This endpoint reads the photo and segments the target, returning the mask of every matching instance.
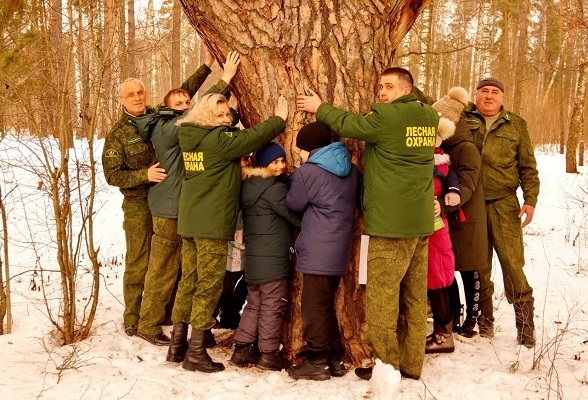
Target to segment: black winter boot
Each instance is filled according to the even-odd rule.
[[[373,368],[374,367],[359,367],[354,370],[355,374],[361,379],[366,380],[370,380],[372,376]]]
[[[287,371],[289,376],[296,380],[300,379],[313,380],[318,381],[329,380],[331,377],[328,364],[326,360],[321,360],[311,361],[307,359],[303,364],[299,365],[291,366]]]
[[[523,345],[527,348],[533,348],[535,345],[535,334],[533,317],[534,317],[534,301],[525,301],[527,302],[516,303],[514,304],[517,332],[517,341],[519,345]]]
[[[241,367],[245,366],[249,364],[256,364],[260,358],[260,354],[258,349],[255,344],[235,344],[235,348],[229,362],[234,365]]]
[[[475,330],[476,325],[477,321],[477,316],[470,315],[468,310],[468,315],[461,328],[458,332],[453,332],[456,333],[455,338],[460,341],[466,343],[471,343],[475,342],[479,339],[478,334]]]
[[[281,371],[284,367],[284,362],[279,351],[270,352],[262,352],[257,363],[257,367],[267,370],[277,371]]]
[[[171,333],[171,337],[166,360],[169,362],[174,362],[179,363],[183,361],[188,350],[189,346],[187,338],[188,330],[188,324],[182,322],[174,324],[173,325]]]
[[[453,322],[451,322],[446,325],[442,326],[435,324],[434,327],[433,337],[426,342],[425,352],[426,354],[441,353],[452,353],[455,349],[452,331]]]
[[[201,330],[197,331],[193,330],[189,344],[189,348],[183,363],[183,368],[192,371],[196,370],[201,372],[210,373],[222,371],[225,369],[223,364],[214,362],[207,353],[204,343],[206,331]]]
[[[209,329],[204,331],[205,333],[204,340],[204,344],[205,348],[212,348],[216,346],[217,344],[214,336],[211,330],[212,329]]]

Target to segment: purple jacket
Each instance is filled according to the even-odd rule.
[[[346,274],[350,253],[357,193],[360,185],[361,175],[357,167],[351,164],[347,150],[342,142],[338,142],[313,151],[306,163],[299,168],[291,175],[290,189],[286,198],[286,204],[293,211],[302,213],[301,230],[295,245],[297,256],[297,270],[306,274],[340,276]]]

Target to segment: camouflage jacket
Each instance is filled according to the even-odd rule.
[[[147,197],[150,186],[148,179],[148,168],[156,162],[156,153],[150,141],[144,142],[139,133],[136,122],[136,118],[123,111],[120,119],[106,136],[102,158],[104,175],[108,184],[119,187],[124,196],[135,197]],[[209,67],[204,64],[183,83],[181,88],[187,91],[192,98],[211,72]],[[155,113],[156,109],[147,106],[146,114]]]
[[[123,111],[123,115],[108,134],[105,139],[102,160],[104,174],[108,184],[119,187],[122,195],[132,197],[147,197],[150,185],[148,179],[148,168],[155,163],[156,153],[150,142],[144,142],[139,134],[135,120],[136,118]],[[147,112],[152,113],[153,109],[148,107]]]
[[[485,138],[486,125],[484,117],[479,113],[474,104],[469,104],[464,111],[468,127],[472,133],[474,142],[480,151],[482,160],[482,180],[486,200],[493,200],[516,194],[516,190],[520,186],[523,192],[524,203],[533,207],[536,206],[540,183],[533,149],[528,132],[525,120],[518,116],[502,108],[500,115],[494,123]]]

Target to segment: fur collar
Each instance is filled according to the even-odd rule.
[[[254,176],[258,176],[262,178],[263,179],[268,179],[274,176],[272,174],[267,168],[257,167],[245,167],[247,168],[242,168],[242,175],[243,179],[246,179]]]
[[[435,161],[435,165],[451,164],[450,162],[450,158],[448,154],[434,154]]]

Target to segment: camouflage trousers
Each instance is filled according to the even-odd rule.
[[[502,271],[505,294],[507,299],[510,304],[529,301],[533,301],[533,290],[529,284],[523,269],[525,263],[524,256],[523,237],[520,218],[518,218],[520,207],[517,197],[512,195],[486,204],[488,226],[489,242],[487,258],[489,267],[492,265],[493,251],[496,251]],[[490,277],[492,269],[488,268],[484,271],[480,271],[481,288],[480,297],[481,311],[484,315],[485,304],[491,303],[494,287]]]
[[[175,323],[183,322],[192,324],[192,330],[206,330],[212,328],[216,321],[212,316],[222,290],[227,260],[227,241],[218,239],[190,238],[182,237],[182,276],[179,284],[171,320]]]
[[[177,220],[154,216],[152,217],[154,233],[152,237],[148,268],[146,275],[138,329],[142,333],[151,335],[162,332],[161,324],[165,318],[166,306],[171,297],[180,266],[181,258],[181,238],[177,233]]]
[[[428,237],[403,239],[376,237],[370,237],[368,252],[367,284],[366,288],[367,302],[366,315],[369,329],[368,336],[375,356],[398,370],[414,376],[420,376],[424,359],[427,323],[427,289]],[[401,332],[397,333],[399,309],[402,309],[405,319]]]
[[[124,196],[122,207],[124,215],[123,228],[125,231],[126,251],[125,260],[125,269],[123,277],[123,293],[125,308],[123,317],[125,325],[129,326],[138,324],[146,272],[148,267],[150,247],[153,230],[151,215],[146,197],[128,197]]]

